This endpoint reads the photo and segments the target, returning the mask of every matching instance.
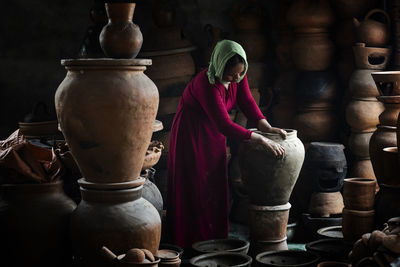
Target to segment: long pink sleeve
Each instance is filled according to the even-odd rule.
[[[248,83],[247,76],[248,75],[245,75],[241,82],[238,84],[237,93],[237,103],[241,111],[244,113],[248,120],[255,123],[262,119],[265,119],[265,117],[260,110],[253,97],[251,94]]]

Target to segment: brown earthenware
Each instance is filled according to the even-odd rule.
[[[58,119],[63,133],[73,155],[83,175],[87,181],[98,183],[126,182],[131,181],[139,177],[146,151],[150,142],[157,110],[159,98],[156,86],[143,72],[152,61],[143,59],[121,59],[117,60],[105,59],[74,59],[61,61],[68,71],[64,80],[56,91],[55,102]]]
[[[250,252],[249,252],[252,257],[254,257],[259,254],[264,252],[271,251],[284,251],[288,250],[287,239],[287,237],[285,237],[279,240],[251,240]]]
[[[374,70],[364,69],[355,69],[350,77],[349,84],[349,96],[356,98],[375,101],[376,97],[380,95],[375,83],[371,75]]]
[[[375,72],[371,73],[372,76],[377,86],[380,95],[385,96],[393,96],[400,95],[400,71],[384,71],[380,72]]]
[[[201,254],[216,252],[233,252],[238,253],[247,254],[249,249],[249,242],[245,240],[236,239],[232,238],[228,238],[226,239],[217,239],[201,241],[197,242],[192,245],[193,250],[198,253]]]
[[[365,158],[370,156],[369,151],[369,146],[371,137],[374,132],[354,132],[352,131],[349,137],[348,142],[348,147],[352,153],[354,155],[358,157]]]
[[[290,250],[288,251],[273,251],[261,253],[256,256],[257,267],[258,266],[262,267],[267,266],[315,266],[318,262],[320,258],[319,255],[313,252],[294,250]]]
[[[348,178],[344,180],[343,195],[344,204],[347,209],[365,211],[372,210],[374,205],[375,190],[376,184],[376,180],[372,179],[362,178]]]
[[[260,5],[257,1],[251,0],[246,0],[237,4],[231,15],[233,19],[235,30],[238,32],[261,32],[263,24],[264,17],[263,19],[262,9]]]
[[[143,41],[143,37],[141,32],[139,26],[133,23],[132,20],[136,4],[137,3],[105,3],[106,10],[109,21],[107,25],[102,30],[99,37],[102,50],[108,57],[117,58],[135,58],[140,51]]]
[[[342,214],[343,217],[342,222],[342,229],[343,235],[345,240],[350,241],[354,241],[360,238],[364,233],[368,233],[372,231],[374,226],[374,210],[362,211],[356,210],[352,210],[344,207]]]
[[[367,178],[376,179],[374,171],[372,165],[371,160],[368,158],[357,158],[353,160],[348,176],[351,177],[360,177]],[[378,190],[378,186],[377,184],[377,188]]]
[[[383,112],[384,108],[383,104],[376,100],[369,100],[356,98],[352,98],[348,104],[346,108],[346,120],[352,129],[352,131],[359,132],[370,132],[374,131],[379,123],[379,115]]]
[[[362,21],[359,21],[355,18],[353,19],[356,30],[356,36],[357,42],[365,43],[367,46],[376,47],[381,47],[387,45],[389,41],[390,37],[390,18],[388,14],[384,10],[378,9],[371,9],[366,15]],[[372,16],[378,13],[384,15],[386,20],[385,23],[371,19]]]
[[[400,110],[400,95],[396,96],[378,96],[377,99],[384,104],[385,109],[384,110],[379,116],[379,120],[381,125],[390,126],[395,126],[397,125],[397,121]]]
[[[340,214],[344,206],[343,202],[343,198],[340,192],[314,192],[311,197],[309,204],[308,212],[311,214],[320,216],[321,217],[330,217],[330,215]]]

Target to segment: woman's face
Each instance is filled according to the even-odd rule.
[[[243,74],[245,70],[245,66],[243,63],[239,63],[229,69],[225,70],[223,75],[222,80],[226,82],[238,82],[240,78]]]

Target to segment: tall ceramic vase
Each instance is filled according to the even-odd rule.
[[[159,96],[156,86],[143,72],[152,60],[140,59],[78,59],[76,60],[63,60],[62,64],[69,71],[57,90],[55,97],[55,104],[59,123],[66,140],[86,181],[94,183],[125,183],[129,184],[139,177],[146,152],[150,142],[158,106]]]
[[[100,34],[99,38],[101,47],[103,51],[108,57],[117,58],[135,58],[140,51],[143,41],[143,37],[141,32],[139,26],[133,23],[132,20],[136,4],[137,3],[106,3],[105,5],[107,14],[109,21],[107,25],[105,25]]]
[[[287,138],[283,139],[279,134],[256,132],[278,143],[284,147],[287,156],[282,160],[277,158],[262,145],[247,142],[242,144],[239,154],[242,178],[249,194],[251,203],[256,205],[273,206],[286,204],[289,200],[290,195],[297,179],[304,160],[305,152],[303,143],[298,139],[296,130],[288,130]]]

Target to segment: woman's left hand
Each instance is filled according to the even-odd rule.
[[[287,132],[284,130],[279,128],[273,127],[272,126],[269,132],[274,133],[280,134],[283,139],[286,139],[287,135]]]
[[[275,133],[280,134],[283,139],[286,139],[287,135],[287,132],[284,130],[279,128],[273,127],[270,125],[266,119],[261,119],[258,123],[258,129],[263,132]]]

